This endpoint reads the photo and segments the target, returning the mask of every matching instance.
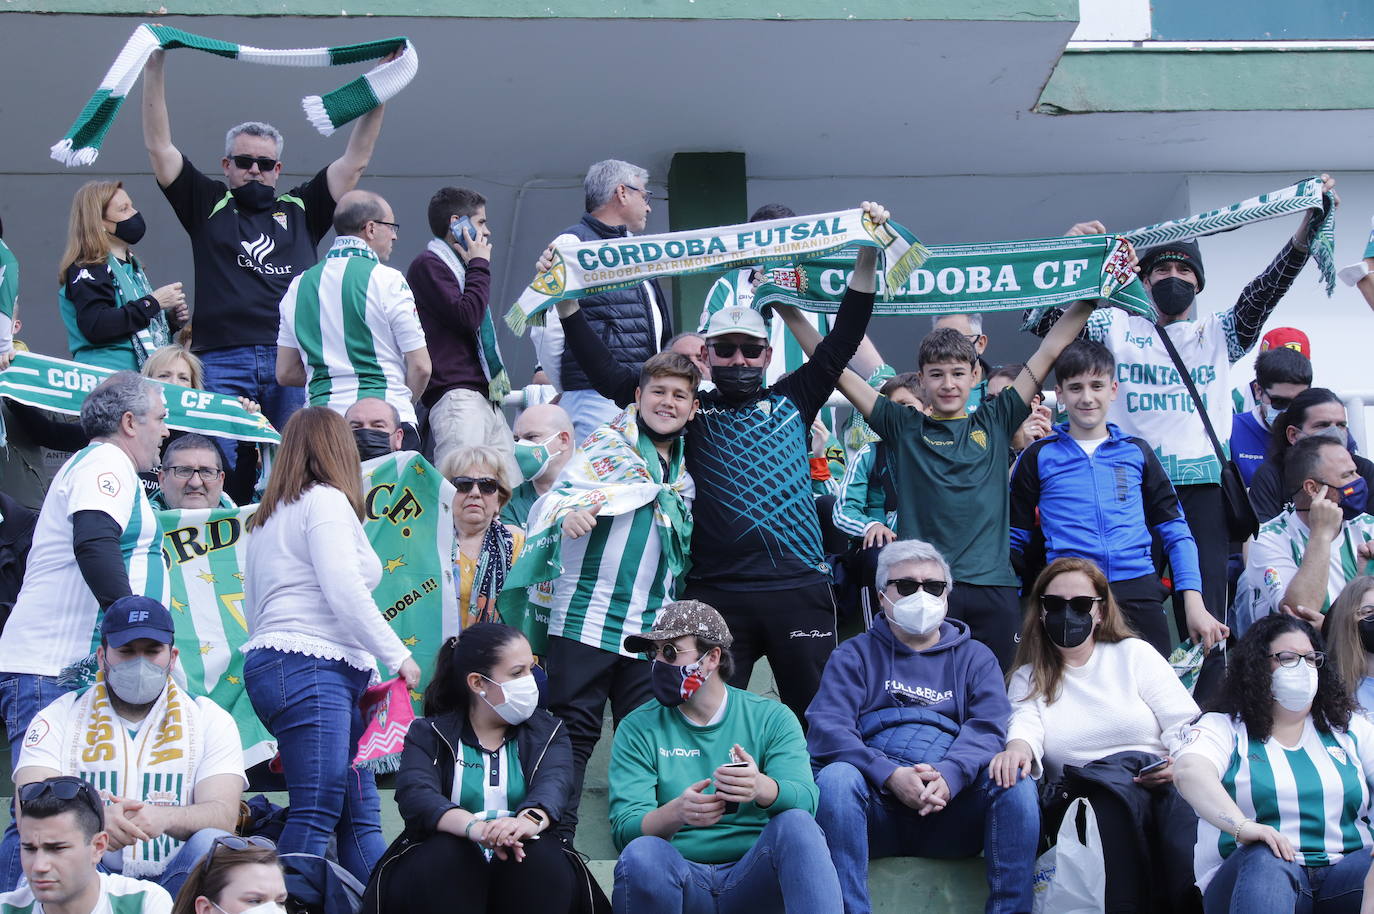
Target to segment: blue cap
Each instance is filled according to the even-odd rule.
[[[116,600],[106,609],[101,626],[101,635],[110,647],[120,647],[138,639],[148,639],[167,644],[173,644],[175,632],[174,622],[170,613],[159,601],[144,596],[130,595]]]

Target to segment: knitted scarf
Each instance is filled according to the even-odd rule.
[[[498,518],[491,523],[484,535],[470,592],[463,616],[464,627],[481,622],[502,622],[497,606],[497,598],[503,589],[512,565],[514,546],[513,535]],[[458,547],[455,542],[455,554]]]
[[[492,402],[500,405],[511,390],[510,382],[501,357],[494,323],[489,307],[484,310],[477,337],[479,361],[488,384],[488,396]],[[434,238],[428,242],[427,249],[434,254],[451,270],[461,292],[465,286],[465,267],[451,246],[440,239]]]
[[[138,26],[65,137],[51,148],[51,157],[67,166],[92,164],[97,158],[101,143],[153,50],[187,48],[247,62],[292,67],[335,66],[380,59],[403,47],[401,57],[376,67],[360,77],[323,96],[308,96],[301,101],[308,119],[322,134],[329,136],[334,130],[392,98],[412,80],[418,68],[418,55],[407,37],[398,37],[351,45],[300,49],[265,49],[199,36],[168,26],[144,24]]]

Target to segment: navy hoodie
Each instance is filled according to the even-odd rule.
[[[841,644],[828,659],[817,694],[806,712],[808,751],[818,766],[845,761],[860,770],[875,789],[881,790],[898,765],[880,752],[866,747],[859,733],[858,720],[866,712],[889,707],[923,707],[959,722],[960,730],[944,759],[934,765],[949,786],[952,798],[978,777],[987,777],[986,769],[993,756],[1005,747],[1006,729],[1011,710],[1000,668],[991,649],[971,638],[966,624],[949,618],[942,622],[938,643],[922,651],[913,651],[894,636],[885,617],[879,614],[870,630]]]

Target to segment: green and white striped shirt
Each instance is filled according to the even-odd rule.
[[[524,801],[527,790],[515,740],[513,736],[493,753],[462,742],[459,764],[451,790],[451,799],[463,809],[475,815],[485,813],[487,818],[509,815]]]
[[[165,889],[153,882],[131,878],[118,874],[100,873],[101,892],[91,914],[170,914],[173,907],[172,898]],[[43,914],[43,905],[34,898],[31,887],[27,883],[16,890],[0,895],[0,914]]]
[[[417,423],[410,392],[405,383],[405,354],[426,347],[412,292],[401,272],[383,265],[365,241],[353,236],[338,237],[322,261],[293,280],[281,302],[278,345],[298,350],[306,366],[308,399],[311,405],[327,405],[342,414],[361,397],[383,398],[397,409],[403,422]]]
[[[1288,838],[1306,867],[1332,866],[1348,854],[1361,853],[1374,842],[1369,817],[1370,788],[1374,783],[1374,725],[1358,714],[1352,715],[1346,732],[1320,733],[1308,717],[1299,744],[1289,749],[1273,738],[1262,742],[1250,740],[1244,724],[1220,713],[1207,713],[1185,731],[1179,758],[1195,754],[1210,761],[1219,773],[1223,787],[1245,816],[1275,829]],[[1237,849],[1235,838],[1200,818],[1194,856],[1194,870],[1199,888],[1205,890],[1224,860]]]
[[[1245,573],[1238,589],[1238,601],[1248,590],[1256,616],[1280,610],[1279,602],[1301,565],[1310,536],[1310,528],[1291,505],[1272,521],[1263,525],[1249,549]],[[1320,609],[1324,614],[1350,580],[1361,573],[1370,573],[1370,562],[1359,558],[1358,551],[1363,544],[1374,541],[1374,517],[1361,513],[1352,520],[1344,522],[1340,533],[1331,547],[1327,597]]]

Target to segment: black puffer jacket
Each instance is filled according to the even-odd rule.
[[[662,349],[673,334],[671,316],[661,289],[654,280],[632,288],[581,298],[578,304],[593,328],[605,343],[615,361],[637,372],[641,364]],[[585,214],[580,222],[565,230],[562,234],[572,234],[584,241],[626,237],[628,232],[624,226],[609,226]],[[562,355],[561,383],[564,390],[591,389],[593,386],[569,348]],[[661,316],[662,336],[655,337],[653,311],[656,305]],[[653,288],[653,301],[649,296],[646,285]]]

